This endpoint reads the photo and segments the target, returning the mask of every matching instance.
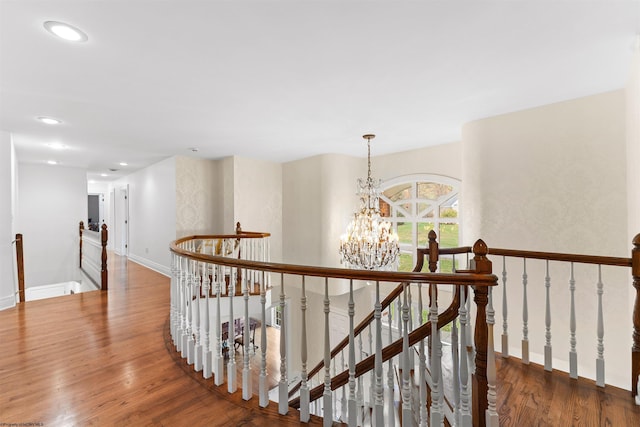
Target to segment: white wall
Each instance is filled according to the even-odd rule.
[[[628,235],[633,236],[640,233],[640,167],[638,167],[638,159],[640,159],[640,47],[638,47],[634,56],[629,80],[626,89],[626,132],[627,183],[628,213]]]
[[[465,243],[470,244],[481,237],[492,247],[629,257],[631,236],[627,233],[627,208],[624,91],[616,91],[466,123],[463,129],[463,218]],[[607,382],[622,387],[629,387],[631,314],[619,308],[628,306],[628,271],[612,272],[605,270],[603,274],[605,318],[605,356],[607,360]],[[588,272],[580,272],[576,278],[577,332],[580,375],[591,376],[595,368],[596,330],[596,280],[593,266]],[[552,271],[552,343],[559,367],[568,360],[568,279],[568,270]],[[544,343],[544,277],[540,265],[528,262],[529,336],[532,360],[541,360]],[[522,262],[509,272],[509,322],[510,346],[513,354],[520,356],[519,341],[522,335]],[[494,298],[497,325],[501,325],[501,296],[499,292]],[[502,267],[494,264],[494,273]]]
[[[57,283],[80,279],[78,267],[78,231],[79,221],[87,219],[87,190],[86,173],[83,169],[55,166],[20,163],[18,174],[18,187],[19,197],[16,224],[16,231],[23,234],[24,246],[25,287]]]
[[[15,155],[11,136],[8,132],[0,131],[0,198],[3,202],[0,206],[0,310],[11,307],[15,305],[15,293],[17,286],[14,280],[15,247],[12,243],[15,236],[13,225],[13,219],[15,195],[14,182],[14,173]]]
[[[169,246],[170,242],[176,239],[176,158],[169,158],[118,180],[113,183],[113,188],[117,190],[128,185],[129,191],[129,258],[134,261],[167,275],[170,273],[170,257]],[[118,233],[118,224],[114,224],[113,230]]]

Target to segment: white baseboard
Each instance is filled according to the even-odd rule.
[[[9,296],[0,297],[0,310],[3,310],[14,307],[16,304],[16,300],[14,295],[7,295]]]
[[[170,268],[161,264],[155,262],[147,259],[130,253],[128,259],[136,263],[155,271],[168,277],[172,276],[171,275]]]

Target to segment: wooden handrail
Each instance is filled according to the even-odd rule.
[[[24,268],[23,241],[23,235],[18,233],[15,238],[16,248],[17,278],[18,276],[18,294],[20,303],[25,302],[25,291]]]
[[[197,253],[188,251],[177,246],[178,242],[185,242],[188,238],[182,238],[171,243],[170,251],[176,254],[192,260],[232,267],[244,268],[282,274],[343,279],[350,279],[366,281],[423,283],[493,286],[498,277],[491,275],[470,273],[464,274],[426,273],[355,270],[340,268],[321,267],[259,261],[241,260],[220,256]],[[220,236],[204,236],[208,238],[217,238]]]
[[[573,254],[568,254],[552,252],[531,251],[496,248],[488,248],[488,254],[491,255],[544,260],[570,262],[589,264],[630,267],[632,267],[631,258],[600,256]],[[469,246],[452,248],[439,248],[439,254],[444,255],[449,255],[465,253],[471,253],[473,249]]]

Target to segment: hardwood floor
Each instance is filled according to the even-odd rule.
[[[248,402],[242,401],[240,394],[228,395],[225,385],[216,388],[211,381],[204,384],[185,374],[183,361],[177,362],[164,343],[163,332],[167,326],[169,303],[169,280],[164,276],[116,256],[110,256],[110,288],[108,292],[98,291],[25,303],[0,313],[0,426],[15,423],[50,426],[240,426],[299,425],[297,411],[291,410],[288,417],[279,417],[275,403],[264,409],[258,408],[257,397]],[[321,420],[313,419],[312,424],[320,424]]]
[[[258,408],[257,397],[248,402],[242,401],[240,394],[228,395],[225,385],[216,388],[211,380],[205,381],[176,355],[168,334],[169,281],[166,277],[116,256],[110,256],[110,288],[108,292],[99,291],[30,302],[0,312],[0,426],[15,423],[50,426],[250,426],[299,425],[297,411],[291,410],[287,418],[279,417],[275,403],[264,409]],[[540,366],[523,366],[519,360],[498,358],[498,404],[501,426],[640,426],[640,408],[634,405],[629,392],[608,386],[603,391],[587,380],[571,380],[565,373],[545,373]],[[275,385],[278,373],[277,357],[269,357],[273,364],[268,367],[271,384]],[[256,367],[259,357],[251,357],[252,365]],[[319,425],[321,421],[314,417],[312,424]],[[269,340],[277,340],[277,334],[272,333]],[[278,353],[278,345],[271,345],[271,349]],[[257,390],[257,379],[254,378],[254,394]],[[243,368],[239,357],[238,369]]]

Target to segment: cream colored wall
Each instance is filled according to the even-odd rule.
[[[259,231],[270,232],[271,260],[279,263],[282,259],[282,232],[283,204],[282,181],[282,165],[278,163],[239,157],[234,157],[233,182],[234,220],[241,223],[243,229],[249,231]]]
[[[618,256],[629,256],[630,240],[627,230],[627,205],[625,143],[625,97],[623,91],[616,91],[471,122],[463,126],[463,220],[466,245],[481,237],[494,247]],[[628,272],[612,272],[605,268],[603,273],[605,320],[605,350],[607,362],[607,382],[628,388],[629,353],[631,326],[629,313],[619,308],[628,306]],[[577,330],[579,375],[593,376],[596,344],[596,279],[593,268],[577,271],[576,282]],[[569,339],[568,312],[568,270],[552,271],[552,342],[557,366],[566,365]],[[528,265],[529,337],[533,360],[541,361],[544,343],[544,280],[541,263],[530,261]],[[522,335],[522,261],[508,269],[510,352],[520,356],[519,341]],[[502,325],[501,294],[494,295],[497,325]],[[494,271],[501,272],[501,265],[494,265]]]
[[[385,155],[372,157],[372,167],[373,175],[383,180],[394,178],[402,175],[406,175],[422,173],[441,175],[460,179],[462,174],[461,150],[463,145],[459,142],[454,142],[445,144]]]
[[[219,204],[218,195],[218,188],[215,184],[217,172],[217,161],[180,156],[176,156],[176,238],[194,234],[211,234],[216,232],[217,227],[216,208]]]

